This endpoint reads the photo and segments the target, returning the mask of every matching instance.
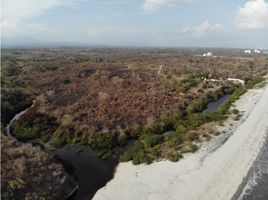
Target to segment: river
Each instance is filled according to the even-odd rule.
[[[75,200],[88,200],[92,198],[98,189],[104,186],[107,182],[113,178],[113,173],[115,168],[118,163],[118,157],[112,157],[105,160],[99,158],[93,150],[87,145],[73,145],[71,146],[67,146],[61,149],[55,151],[55,155],[59,157],[67,166],[71,166],[73,172],[78,184],[78,188],[76,192],[72,196],[70,199]]]
[[[70,196],[69,200],[90,200],[94,195],[98,189],[105,186],[107,182],[113,178],[114,171],[119,161],[120,155],[128,148],[132,145],[133,141],[134,140],[130,140],[127,145],[113,149],[113,156],[104,160],[98,157],[96,152],[91,149],[89,145],[83,145],[79,144],[73,145],[68,145],[61,149],[57,149],[53,150],[49,149],[44,149],[44,151],[52,155],[64,165],[67,171],[73,174],[77,182],[78,186],[75,192]],[[22,111],[15,115],[6,128],[6,134],[9,136],[14,138],[10,132],[10,128],[13,122],[17,120],[25,113],[35,105],[33,104],[32,106]]]
[[[94,151],[87,145],[68,145],[61,149],[47,151],[55,156],[64,163],[65,167],[74,174],[78,184],[78,190],[69,198],[72,200],[90,200],[98,190],[106,185],[107,182],[113,178],[114,171],[118,163],[119,157],[133,142],[132,140],[127,146],[115,149],[112,157],[105,160],[98,157],[95,151]],[[245,187],[241,191],[241,195],[239,195],[239,200],[268,200],[268,141],[267,139],[266,145],[251,170],[245,183]],[[202,112],[209,112],[218,108],[230,95],[225,95],[217,100],[208,104],[207,108]],[[25,113],[29,108],[17,114],[10,122],[6,128],[6,133],[11,136],[10,129],[12,123]]]
[[[210,112],[215,110],[230,97],[230,94],[227,94],[221,97],[215,101],[211,102],[208,104],[206,109],[202,111],[205,112]]]

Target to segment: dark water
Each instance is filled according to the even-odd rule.
[[[77,145],[67,146],[63,148],[56,151],[55,155],[67,165],[67,168],[71,169],[76,178],[78,184],[78,188],[76,192],[69,198],[72,200],[88,200],[92,199],[96,192],[101,188],[105,186],[107,182],[113,178],[114,171],[118,163],[119,157],[121,154],[133,144],[133,141],[129,141],[127,145],[123,147],[118,147],[113,150],[113,156],[105,160],[98,157],[96,152],[91,149],[88,145]]]
[[[113,149],[113,155],[109,158],[105,160],[98,157],[96,152],[91,149],[88,145],[78,145],[66,146],[63,148],[52,151],[48,149],[44,149],[41,145],[40,147],[46,152],[53,155],[64,164],[65,168],[74,175],[78,184],[78,188],[69,199],[72,200],[88,200],[92,199],[96,192],[101,188],[105,186],[107,182],[113,178],[114,171],[119,161],[119,157],[134,143],[134,140],[129,140],[127,145]],[[10,128],[13,122],[18,119],[30,108],[27,109],[15,115],[6,128],[6,132],[11,138]],[[35,106],[33,104],[31,107]]]
[[[113,157],[108,159],[104,160],[98,157],[94,151],[88,146],[84,145],[74,145],[72,146],[67,146],[62,149],[56,151],[56,155],[65,163],[72,168],[74,174],[77,180],[78,184],[78,189],[75,193],[71,199],[76,200],[90,200],[94,195],[98,189],[104,186],[107,182],[113,178],[113,173],[116,166],[118,162],[118,159]]]
[[[248,176],[248,178],[244,187],[238,199],[239,200],[268,200],[268,138],[261,152],[253,166]]]
[[[227,94],[223,96],[217,100],[212,102],[208,104],[206,109],[202,111],[205,112],[210,112],[215,110],[230,97],[230,94]]]

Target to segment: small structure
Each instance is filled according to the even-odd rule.
[[[240,79],[232,78],[227,78],[227,80],[232,82],[235,83],[243,85],[245,85],[245,81]]]
[[[254,49],[254,53],[259,54],[261,53],[261,50],[257,49]]]
[[[204,53],[203,56],[204,57],[210,57],[214,54],[211,52],[206,52],[208,53]]]
[[[244,51],[246,55],[247,54],[251,54],[251,50],[249,49],[248,49]]]

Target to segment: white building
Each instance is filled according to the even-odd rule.
[[[261,50],[256,49],[255,48],[254,53],[260,54],[261,52]]]
[[[206,57],[210,57],[214,54],[211,52],[206,52],[208,53],[204,53],[203,56]]]
[[[249,50],[245,50],[245,54],[251,54],[251,50],[247,49]]]

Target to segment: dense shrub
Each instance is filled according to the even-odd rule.
[[[17,63],[6,63],[2,65],[2,69],[1,71],[3,76],[13,76],[18,74],[22,71],[21,70],[16,64]]]
[[[59,148],[65,145],[66,143],[67,145],[66,139],[67,141],[67,134],[64,134],[60,132],[55,132],[52,136],[50,140],[50,144],[52,147]]]
[[[96,149],[109,149],[113,148],[116,144],[117,143],[116,136],[113,134],[105,132],[100,132],[98,133],[91,134],[90,133],[88,142],[91,147],[91,148]]]
[[[167,155],[167,159],[173,162],[177,162],[181,157],[182,159],[182,155],[176,151],[172,152],[169,152]]]
[[[197,151],[198,150],[198,146],[194,144],[191,144],[190,147],[190,152],[193,153]]]
[[[58,67],[54,65],[48,63],[43,65],[43,69],[48,70],[53,70],[53,71],[58,69]]]
[[[170,143],[171,147],[176,149],[183,141],[183,134],[175,132],[176,131],[172,131],[165,135],[165,141]]]
[[[140,141],[136,141],[133,145],[133,146],[129,148],[129,150],[124,153],[121,157],[120,160],[124,162],[132,160],[135,155],[139,152],[141,151],[144,152],[144,146]]]
[[[264,77],[260,76],[256,76],[254,77],[253,77],[250,79],[246,81],[246,88],[250,89],[256,84],[261,82],[265,80]]]
[[[147,135],[143,135],[141,138],[142,142],[143,141],[145,149],[148,149],[162,142],[163,139],[163,135],[145,134]]]
[[[12,89],[6,90],[8,89],[3,90],[2,88],[1,93],[2,91],[1,98],[1,122],[2,122],[4,126],[14,117],[14,115],[21,111],[26,109],[27,108],[32,104],[31,97],[30,95],[26,93],[21,90],[17,89]]]
[[[11,133],[15,135],[18,140],[25,141],[35,141],[43,143],[47,142],[57,126],[55,122],[56,119],[45,114],[37,112],[33,107],[18,120],[14,122],[11,128]]]

